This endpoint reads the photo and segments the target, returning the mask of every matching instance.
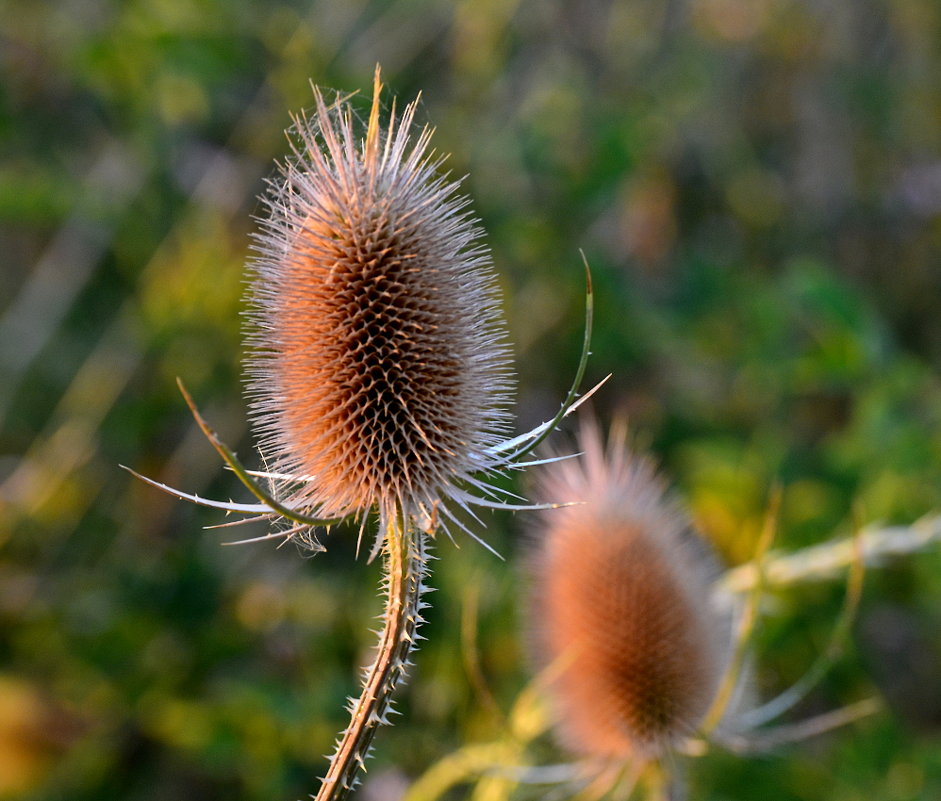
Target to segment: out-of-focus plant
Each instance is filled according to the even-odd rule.
[[[509,798],[646,799],[661,801],[686,797],[683,762],[719,749],[746,758],[847,725],[882,708],[878,699],[868,698],[795,722],[781,720],[815,688],[841,656],[860,601],[865,566],[941,542],[941,517],[927,518],[909,527],[869,528],[852,536],[785,554],[771,550],[780,498],[773,498],[754,560],[720,574],[703,543],[696,540],[677,504],[669,500],[649,461],[628,450],[624,427],[613,434],[606,451],[596,428],[586,427],[579,438],[580,460],[551,465],[542,492],[568,491],[586,503],[543,515],[532,561],[532,615],[542,672],[519,696],[495,740],[467,745],[440,760],[411,786],[405,801],[435,801],[460,784],[470,784],[474,801],[502,801]],[[770,592],[837,576],[849,570],[843,606],[826,645],[801,679],[773,699],[758,704],[750,686],[751,642]],[[554,751],[544,740],[551,727],[565,750],[578,756],[577,761],[540,765],[539,758]]]

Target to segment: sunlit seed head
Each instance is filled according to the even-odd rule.
[[[539,660],[559,673],[551,685],[559,739],[574,752],[601,759],[653,758],[661,754],[683,737],[692,734],[706,713],[716,693],[728,656],[729,626],[709,605],[711,562],[702,544],[693,540],[685,517],[665,496],[665,490],[650,461],[629,451],[624,431],[612,435],[607,450],[596,427],[586,426],[579,437],[580,458],[556,463],[547,468],[541,490],[547,498],[585,503],[541,513],[534,559],[532,621]]]
[[[431,130],[413,127],[414,102],[397,119],[394,104],[386,122],[380,123],[380,85],[377,71],[373,102],[364,132],[347,97],[328,104],[316,89],[314,113],[297,119],[291,132],[294,157],[282,167],[265,200],[270,215],[262,221],[250,293],[253,349],[248,360],[254,419],[273,470],[302,478],[291,502],[327,517],[364,513],[377,505],[382,513],[426,514],[462,479],[491,465],[487,451],[504,431],[511,382],[497,290],[488,255],[457,183],[438,172],[442,159],[428,150]]]

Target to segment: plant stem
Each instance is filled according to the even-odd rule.
[[[375,660],[365,672],[362,692],[358,699],[350,701],[351,722],[339,740],[328,770],[315,801],[341,801],[356,784],[359,771],[369,754],[372,740],[379,725],[385,724],[392,693],[409,666],[408,658],[418,638],[417,629],[421,621],[423,580],[427,572],[425,533],[415,530],[396,517],[385,533],[384,550],[386,607]]]

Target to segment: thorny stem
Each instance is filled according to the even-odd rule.
[[[426,533],[413,529],[399,517],[389,524],[384,541],[386,603],[382,628],[374,662],[365,672],[362,692],[358,699],[350,701],[351,722],[340,738],[315,801],[341,801],[356,784],[359,771],[369,754],[373,738],[379,725],[386,723],[392,694],[410,664],[408,658],[418,638],[417,629],[421,622],[423,580],[427,573]]]

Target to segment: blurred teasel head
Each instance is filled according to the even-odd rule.
[[[256,428],[272,475],[288,479],[290,507],[325,519],[362,515],[377,507],[384,523],[396,516],[427,521],[436,517],[438,501],[462,496],[457,487],[502,462],[493,450],[508,424],[508,405],[512,384],[497,286],[480,232],[455,181],[439,172],[443,159],[428,148],[432,130],[414,126],[416,100],[397,118],[394,103],[386,123],[380,123],[380,83],[377,69],[372,106],[363,132],[348,96],[329,103],[316,88],[314,114],[298,116],[290,133],[293,154],[271,182],[251,270],[249,387]]]
[[[584,425],[579,435],[579,457],[547,466],[541,485],[543,496],[584,503],[541,514],[532,562],[532,622],[536,655],[549,671],[557,734],[563,746],[598,761],[642,761],[658,758],[695,732],[711,707],[731,655],[730,623],[710,605],[712,561],[704,545],[693,538],[688,520],[670,499],[650,460],[629,450],[625,425],[612,433],[606,448],[597,426]]]

